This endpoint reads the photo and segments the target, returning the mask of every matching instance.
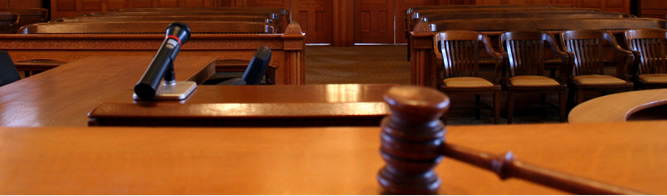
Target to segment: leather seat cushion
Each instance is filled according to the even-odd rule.
[[[667,83],[667,74],[663,73],[658,73],[656,74],[643,74],[639,75],[640,80],[645,82],[648,83]]]
[[[448,78],[443,81],[446,86],[449,87],[455,87],[453,88],[460,87],[490,87],[494,84],[485,79],[476,77],[454,77],[452,78]]]
[[[627,82],[613,76],[607,75],[581,75],[579,76],[575,76],[574,79],[576,81],[580,84],[587,85],[591,85],[610,84],[622,84]]]
[[[516,77],[511,77],[509,80],[512,85],[517,86],[556,86],[560,85],[557,81],[551,78],[543,76],[514,76]]]

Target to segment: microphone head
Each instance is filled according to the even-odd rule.
[[[180,22],[174,22],[167,27],[166,34],[167,37],[171,36],[175,36],[176,37],[180,40],[181,44],[184,44],[189,40],[191,32],[189,26],[184,23]]]

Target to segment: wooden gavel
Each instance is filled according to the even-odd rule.
[[[387,164],[379,171],[378,180],[386,194],[437,194],[440,184],[440,179],[433,169],[441,160],[444,156],[468,163],[484,169],[490,170],[499,175],[501,179],[515,177],[565,191],[577,194],[593,194],[597,195],[618,194],[627,194],[638,195],[643,193],[546,169],[516,160],[510,152],[504,155],[494,155],[445,143],[445,135],[446,129],[440,118],[449,108],[449,98],[437,90],[423,87],[409,86],[399,86],[390,89],[383,99],[388,103],[392,114],[382,121],[381,148],[381,155]]]

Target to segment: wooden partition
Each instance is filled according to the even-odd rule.
[[[180,102],[162,101],[149,102],[134,101],[130,98],[133,91],[126,91],[102,103],[89,113],[91,126],[178,126],[201,127],[265,127],[288,126],[292,127],[315,126],[378,126],[382,119],[390,113],[382,97],[395,84],[329,84],[327,85],[271,85],[249,86],[227,86],[221,85],[199,86],[196,92],[186,100]]]
[[[0,35],[0,50],[7,50],[15,61],[21,61],[37,59],[47,59],[68,62],[88,56],[113,55],[153,55],[164,39],[164,34],[28,34],[24,35]],[[270,65],[276,68],[276,84],[305,84],[305,66],[304,45],[305,37],[298,24],[290,24],[288,28],[284,34],[193,34],[188,42],[184,44],[179,55],[183,56],[196,55],[216,55],[221,60],[233,59],[250,60],[253,56],[257,48],[263,45],[269,46],[273,53]]]

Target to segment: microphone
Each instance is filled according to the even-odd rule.
[[[182,44],[186,43],[190,37],[190,29],[185,23],[176,22],[169,25],[166,30],[166,36],[162,44],[155,55],[146,71],[138,83],[134,87],[135,94],[140,98],[144,100],[151,100],[155,97],[161,81],[164,77],[166,84],[175,84],[173,66],[173,62],[179,51]]]

